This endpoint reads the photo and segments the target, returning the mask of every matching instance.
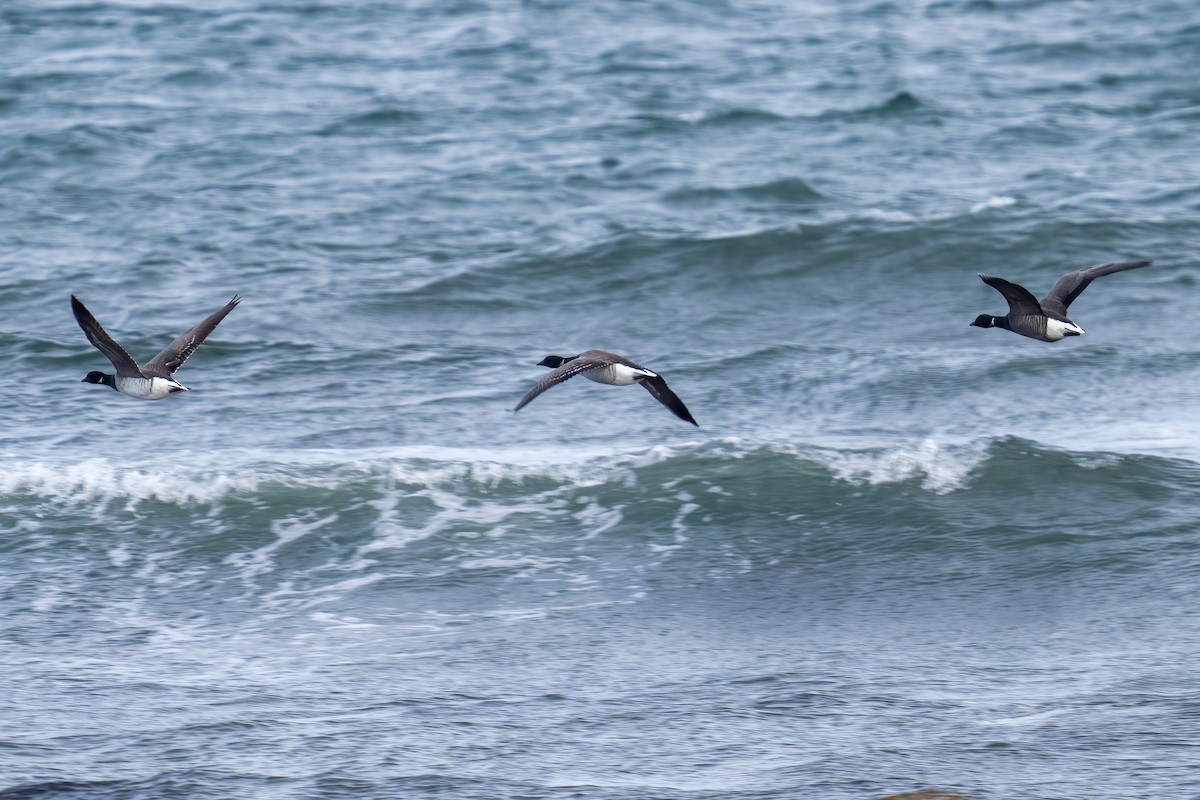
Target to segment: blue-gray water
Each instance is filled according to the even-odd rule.
[[[1195,2],[939,2],[352,2],[6,0],[0,8],[0,355],[6,365],[0,459],[0,798],[776,798],[866,800],[925,789],[982,800],[1200,797],[1200,365],[1194,249],[1200,239],[1200,24]],[[194,391],[152,404],[79,381],[106,363],[77,329],[67,301],[72,291],[142,360],[239,291],[246,299],[177,375]],[[1070,308],[1088,335],[1051,345],[966,323],[1005,304],[975,273],[999,274],[1042,293],[1068,268],[1145,257],[1154,267],[1099,279]],[[702,426],[681,423],[643,391],[572,380],[511,414],[545,356],[593,347],[612,349],[663,373]]]

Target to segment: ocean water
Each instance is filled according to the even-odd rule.
[[[1200,353],[1196,325],[1200,18],[1194,2],[802,2],[471,0],[285,3],[261,0],[4,0],[0,13],[0,347],[6,370],[0,443],[0,798],[504,798],[881,800],[888,797],[1049,800],[1200,797]],[[79,380],[106,362],[77,329],[67,299],[74,292],[139,360],[149,356],[237,292],[245,299],[177,374],[193,392],[143,403]],[[975,273],[997,274],[1043,293],[1069,268],[1145,257],[1155,266],[1099,279],[1070,308],[1088,334],[1052,345],[967,324],[1005,304]],[[512,414],[546,354],[609,348],[663,373],[701,427],[676,419],[643,391],[573,379]]]

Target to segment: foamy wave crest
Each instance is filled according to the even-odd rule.
[[[940,494],[966,488],[972,473],[988,459],[990,450],[989,444],[985,442],[949,445],[941,444],[929,438],[913,444],[890,449],[856,452],[834,451],[818,456],[838,478],[853,484],[881,485],[920,479],[922,488]]]
[[[1005,208],[1017,204],[1017,199],[1006,196],[994,196],[985,201],[980,202],[973,205],[970,210],[972,214],[978,214],[991,209]]]
[[[0,495],[32,495],[60,503],[87,504],[123,501],[132,506],[150,500],[176,504],[209,503],[224,497],[232,490],[254,492],[263,477],[260,473],[208,471],[174,469],[132,468],[116,465],[104,459],[93,459],[76,463],[66,464],[37,461],[22,462],[10,456],[0,477]]]
[[[0,481],[0,497],[32,497],[55,506],[108,507],[115,503],[132,510],[149,501],[185,507],[211,506],[234,500],[285,511],[292,507],[337,509],[368,502],[380,518],[374,547],[393,547],[436,533],[440,517],[467,518],[486,531],[506,526],[506,518],[533,500],[542,515],[591,514],[595,531],[611,527],[621,508],[589,506],[596,488],[605,486],[605,496],[637,502],[648,494],[656,496],[680,479],[735,481],[750,474],[776,477],[792,468],[827,470],[837,480],[853,485],[879,485],[918,480],[924,489],[941,494],[965,487],[972,473],[989,457],[989,443],[947,444],[928,439],[894,447],[859,450],[834,450],[805,445],[725,438],[683,445],[654,447],[630,452],[559,450],[424,449],[195,454],[176,460],[129,465],[98,458],[69,464],[8,456]],[[434,516],[415,526],[408,517],[409,499],[420,495]]]
[[[871,207],[845,218],[851,220],[861,219],[871,221],[889,223],[906,223],[937,222],[954,219],[962,216],[961,208],[950,208],[923,214],[915,214],[905,210]],[[988,211],[1010,207],[1019,203],[1016,198],[1005,196],[995,196],[975,203],[968,208],[969,215],[978,215]]]

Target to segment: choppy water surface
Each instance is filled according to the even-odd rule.
[[[8,366],[0,464],[0,798],[880,798],[919,791],[973,798],[1115,798],[1198,795],[1195,664],[1200,654],[1200,434],[1193,261],[1200,188],[1196,9],[1185,3],[516,3],[13,2],[0,7],[0,352]],[[144,404],[78,380],[103,364],[70,317],[72,291],[141,360],[239,291],[245,299],[178,375],[192,393]],[[1070,309],[1088,335],[1052,345],[966,324],[1005,305],[974,273],[999,274],[1043,294],[1067,268],[1143,257],[1154,267],[1099,279]],[[512,415],[544,355],[593,347],[612,349],[662,372],[701,424],[686,426],[641,391],[572,380]]]

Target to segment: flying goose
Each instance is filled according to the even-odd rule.
[[[1068,336],[1082,335],[1086,332],[1067,317],[1067,308],[1095,278],[1126,270],[1149,266],[1153,262],[1147,261],[1106,263],[1077,270],[1063,275],[1040,303],[1025,287],[990,275],[979,274],[980,279],[1000,292],[1005,298],[1009,307],[1008,314],[999,317],[986,314],[979,315],[970,325],[983,328],[1000,327],[1028,337],[1050,342],[1058,341]]]
[[[518,411],[546,390],[579,374],[595,382],[621,386],[639,383],[676,416],[685,421],[698,426],[683,402],[668,386],[665,380],[658,374],[616,354],[600,350],[588,350],[574,356],[566,357],[555,355],[548,355],[537,365],[552,368],[551,372],[542,377],[524,396],[513,411]]]
[[[115,369],[115,375],[94,371],[89,372],[81,382],[106,385],[127,396],[144,400],[160,400],[171,394],[189,390],[171,376],[199,346],[225,316],[241,301],[236,294],[226,305],[180,335],[143,367],[139,366],[123,347],[114,340],[80,301],[72,294],[71,303],[74,316],[90,343],[107,357]]]

